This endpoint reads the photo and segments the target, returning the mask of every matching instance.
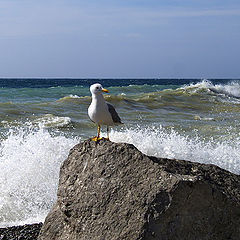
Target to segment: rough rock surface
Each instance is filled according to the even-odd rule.
[[[36,240],[39,234],[40,230],[42,226],[42,223],[39,223],[35,224],[28,224],[21,226],[16,226],[4,228],[0,228],[0,240]]]
[[[87,140],[72,148],[68,157],[61,166],[57,200],[47,217],[39,235],[39,240],[141,240],[170,240],[199,239],[203,240],[240,239],[240,176],[231,173],[213,165],[207,165],[185,161],[149,157],[143,154],[132,145],[123,143],[114,143],[103,140],[97,143]]]

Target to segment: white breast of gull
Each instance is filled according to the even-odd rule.
[[[121,120],[119,116],[114,107],[110,104],[106,102],[102,94],[103,92],[108,93],[108,90],[103,88],[101,84],[97,83],[90,86],[90,91],[92,95],[92,101],[88,109],[88,114],[91,120],[97,124],[98,125],[98,129],[97,136],[92,138],[93,141],[97,141],[101,139],[100,136],[100,126],[102,125],[106,125],[107,127],[107,138],[105,139],[109,140],[109,126],[112,126],[122,124]]]

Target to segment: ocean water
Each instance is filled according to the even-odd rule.
[[[240,174],[240,124],[240,79],[211,80],[203,79],[0,79],[0,223],[0,227],[43,221],[56,198],[59,169],[61,164],[67,156],[70,149],[79,142],[96,135],[97,126],[88,119],[87,109],[91,101],[89,86],[94,83],[99,82],[110,91],[105,95],[105,99],[114,105],[124,124],[110,129],[110,139],[115,142],[125,142],[132,143],[145,154],[161,157],[181,159],[205,163],[215,164],[236,174]],[[102,127],[101,135],[106,137],[106,128]]]

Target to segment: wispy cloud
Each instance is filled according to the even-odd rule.
[[[193,0],[123,0],[119,1],[113,0],[40,0],[0,0],[0,50],[1,54],[0,59],[1,73],[7,76],[15,71],[15,76],[23,75],[27,76],[31,75],[36,76],[49,73],[55,76],[61,74],[65,76],[70,73],[76,76],[101,76],[105,73],[120,74],[134,74],[139,76],[143,73],[152,76],[153,72],[165,74],[171,76],[171,70],[180,62],[187,66],[186,74],[197,69],[210,69],[217,72],[227,66],[236,73],[240,72],[238,64],[240,35],[238,30],[240,22],[240,5],[239,0],[220,1],[216,0],[203,0],[199,1]]]
[[[96,3],[84,3],[81,1],[77,2],[71,1],[67,2],[62,0],[57,1],[53,0],[48,1],[33,1],[25,0],[23,1],[1,1],[0,4],[0,37],[31,36],[58,34],[84,34],[93,33],[99,34],[99,32],[106,31],[102,34],[108,34],[111,32],[123,31],[127,34],[129,38],[136,38],[141,35],[138,29],[142,29],[147,26],[163,25],[168,23],[168,18],[184,18],[205,17],[240,16],[240,8],[219,8],[203,9],[186,6],[185,7],[163,6],[158,5],[157,7],[147,6],[132,6],[126,4],[119,6]]]

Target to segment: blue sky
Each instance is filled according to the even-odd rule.
[[[240,1],[228,0],[143,0],[90,0],[86,1],[78,0],[0,0],[0,77],[35,77],[104,78],[240,78]]]

